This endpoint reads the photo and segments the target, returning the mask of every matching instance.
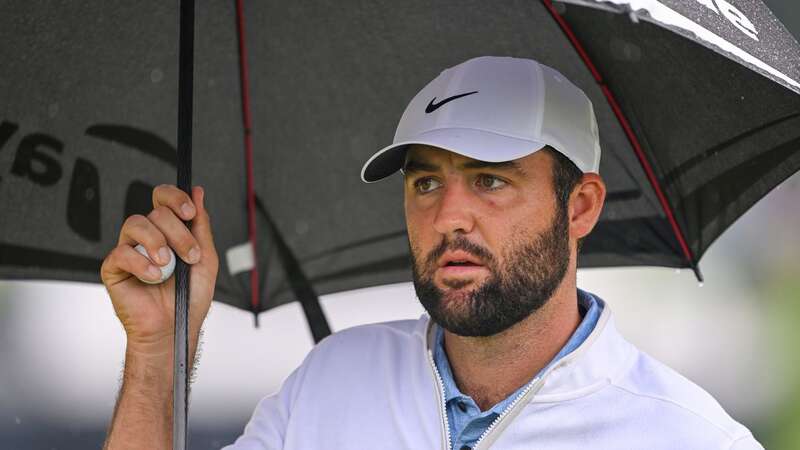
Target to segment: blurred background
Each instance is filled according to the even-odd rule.
[[[661,268],[594,269],[579,271],[579,286],[604,298],[615,313],[620,330],[632,342],[709,391],[734,418],[748,426],[765,447],[773,449],[800,449],[800,355],[794,350],[800,339],[800,206],[800,174],[791,177],[748,212],[713,245],[700,263],[707,282],[699,286],[692,272]],[[0,281],[0,449],[80,449],[101,447],[114,405],[121,378],[125,338],[103,286],[63,282]],[[260,329],[253,328],[252,314],[215,302],[205,326],[199,366],[191,393],[190,440],[191,449],[216,449],[236,440],[260,398],[275,391],[310,349],[313,343],[300,308],[295,302],[262,314]],[[409,283],[327,295],[322,303],[334,331],[364,323],[419,317],[422,310]],[[797,38],[800,27],[800,5],[795,1],[765,1]]]

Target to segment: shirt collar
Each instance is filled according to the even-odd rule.
[[[543,372],[553,364],[577,348],[593,330],[602,311],[603,305],[597,301],[593,295],[585,291],[578,289],[578,296],[579,309],[583,316],[582,321],[573,333],[568,341],[559,352],[537,375]],[[434,361],[444,384],[445,402],[460,398],[468,398],[457,388],[444,347],[444,331],[438,324],[434,324],[434,334],[433,351]],[[491,409],[498,413],[504,409],[505,403],[516,397],[516,391]],[[524,385],[519,389],[524,389]]]

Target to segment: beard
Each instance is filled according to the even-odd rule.
[[[566,211],[557,211],[550,227],[531,241],[513,241],[504,253],[503,264],[499,264],[491,252],[459,235],[450,241],[445,237],[439,246],[430,252],[423,262],[418,261],[412,246],[411,252],[414,287],[419,300],[434,322],[456,335],[478,337],[492,336],[505,330],[526,318],[546,304],[561,283],[566,273],[570,257],[567,217]],[[438,267],[437,261],[448,250],[462,250],[480,258],[491,274],[481,285],[470,291],[459,291],[473,281],[463,279],[442,281],[449,290],[445,291],[436,286],[433,280],[434,273]]]

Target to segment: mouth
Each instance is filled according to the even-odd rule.
[[[446,264],[446,266],[452,267],[453,266],[477,266],[477,264],[475,264],[469,261],[451,261]]]
[[[445,267],[476,266],[483,266],[481,259],[471,253],[461,250],[457,250],[455,251],[449,251],[444,253],[437,261],[438,267]]]
[[[469,253],[462,251],[446,252],[437,262],[439,266],[437,270],[441,276],[447,278],[473,276],[483,271],[487,270],[481,259]]]

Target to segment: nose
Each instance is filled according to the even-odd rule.
[[[457,233],[467,234],[471,232],[475,225],[475,221],[474,210],[475,200],[471,198],[474,195],[463,182],[450,182],[444,187],[437,206],[436,216],[434,222],[434,228],[437,232],[450,237]]]

